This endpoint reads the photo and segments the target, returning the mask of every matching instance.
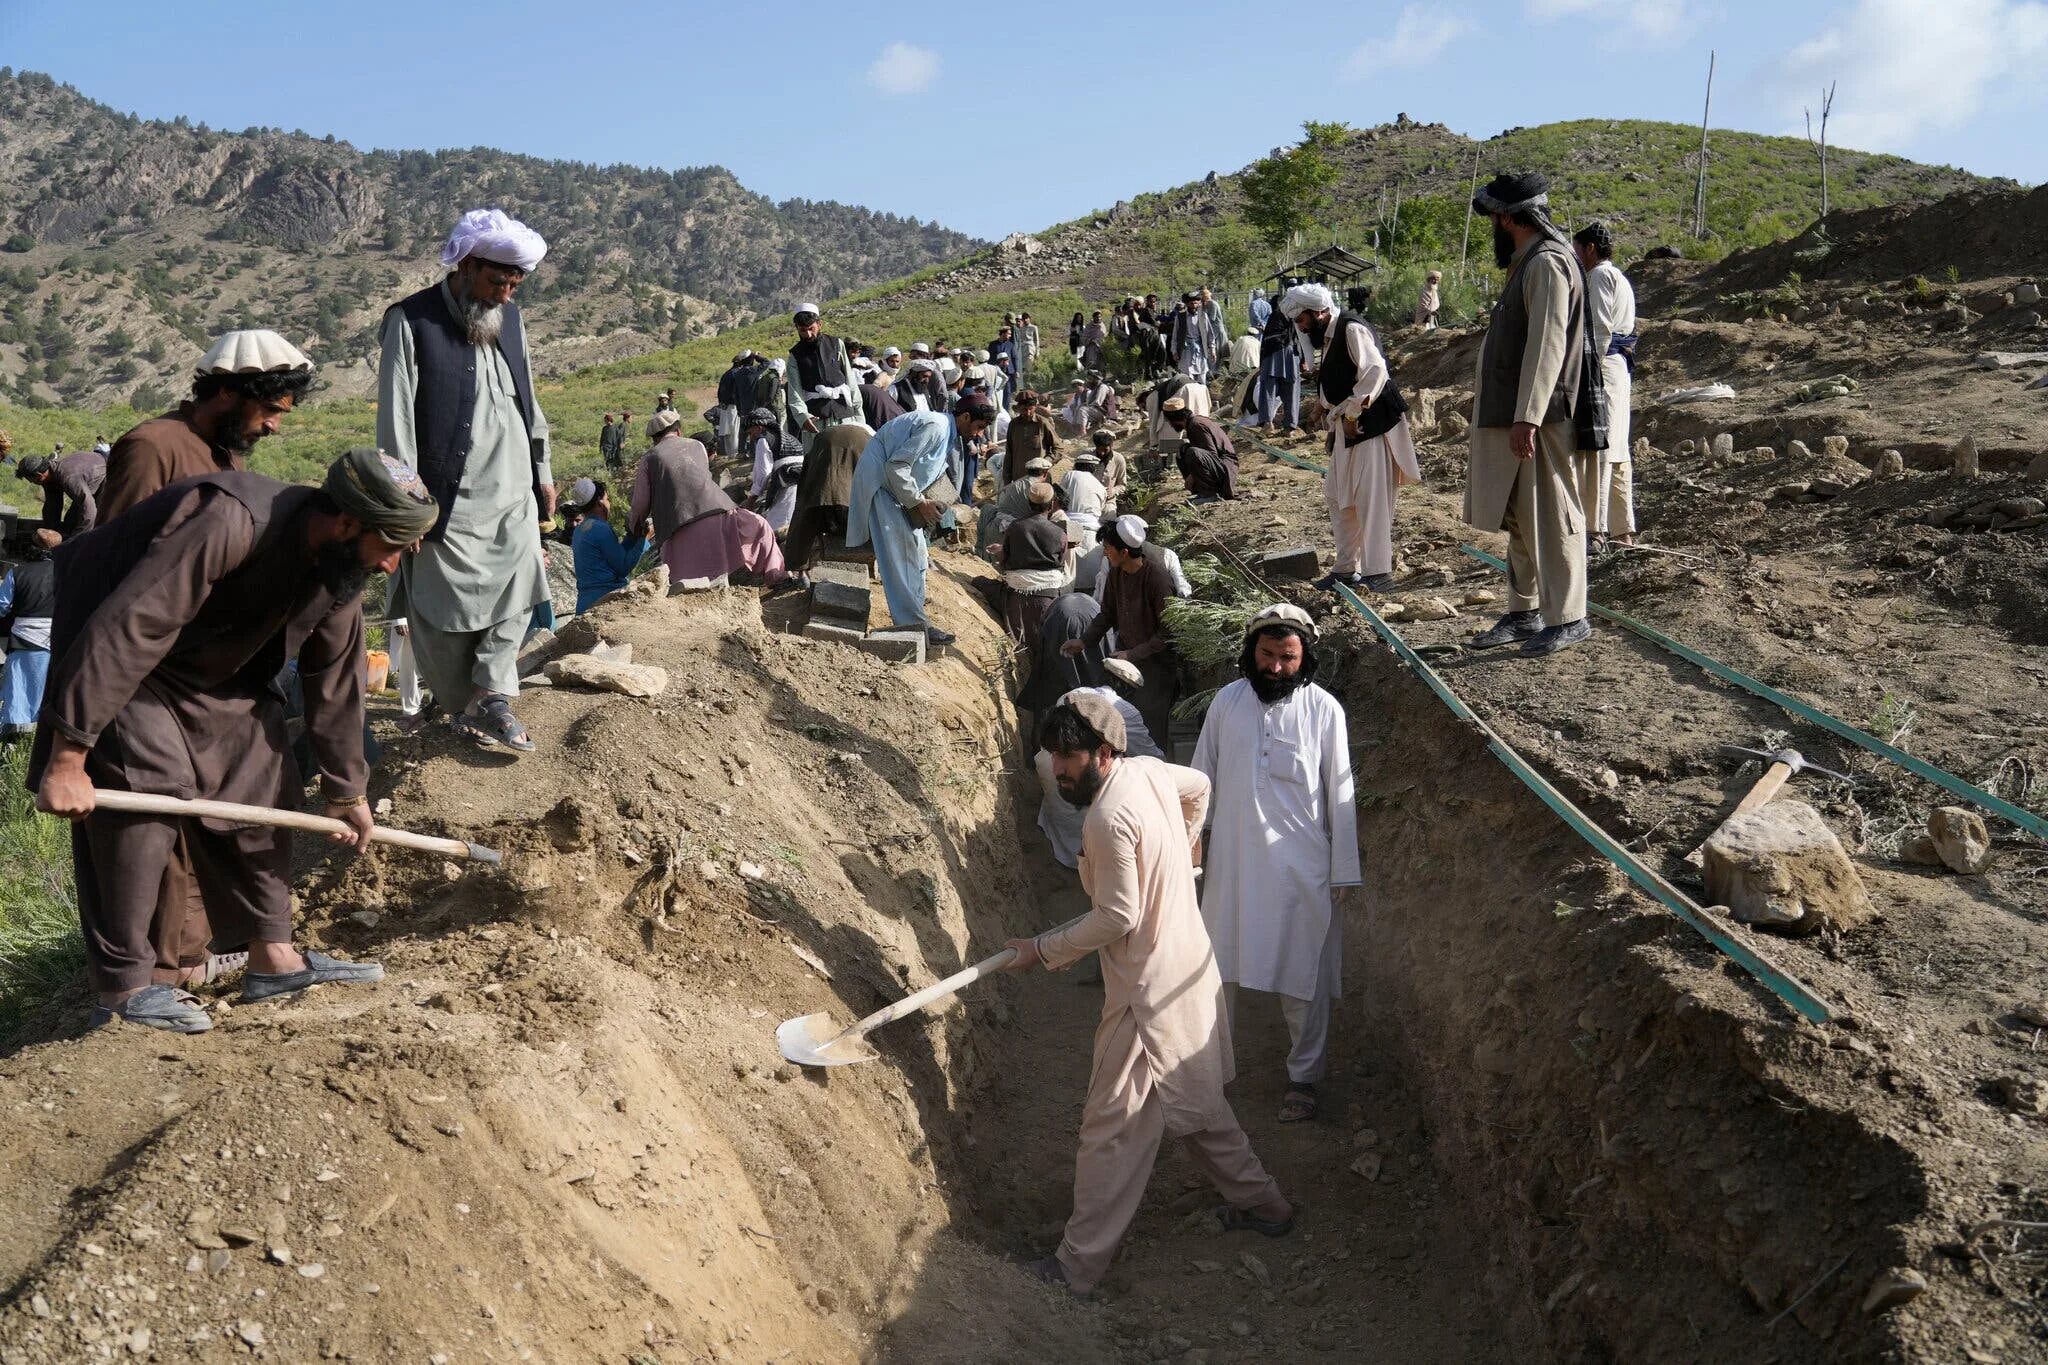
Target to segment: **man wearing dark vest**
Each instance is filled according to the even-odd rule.
[[[72,820],[75,884],[97,1025],[119,1020],[175,1032],[204,1032],[212,1022],[195,998],[172,984],[155,984],[151,927],[167,865],[182,838],[203,894],[219,952],[247,951],[243,1002],[287,996],[321,982],[375,982],[382,969],[292,947],[290,835],[277,828],[99,810],[99,792],[115,790],[290,808],[303,792],[274,678],[294,658],[303,691],[307,732],[330,815],[349,827],[335,838],[362,850],[371,830],[364,749],[365,633],[359,597],[368,573],[393,570],[402,552],[434,524],[438,509],[413,471],[372,449],[355,449],[334,463],[321,487],[288,486],[250,472],[223,471],[176,483],[57,552],[50,672],[27,780],[41,810]]]
[[[843,340],[822,333],[819,304],[801,303],[793,315],[798,339],[788,352],[787,378],[790,428],[806,436],[846,422],[860,420],[862,414],[856,376]]]
[[[377,432],[383,449],[416,469],[441,510],[418,552],[406,556],[391,584],[389,614],[406,616],[421,675],[457,735],[482,748],[527,752],[535,745],[508,705],[518,695],[517,654],[535,607],[549,599],[539,527],[554,511],[547,424],[536,402],[520,312],[512,296],[547,250],[539,234],[495,209],[471,211],[456,225],[440,257],[449,275],[397,304],[384,315]]]
[[[1227,432],[1210,417],[1191,413],[1184,394],[1165,401],[1160,407],[1166,423],[1182,440],[1177,466],[1190,496],[1197,500],[1234,499],[1238,467],[1237,453]]]
[[[1393,514],[1397,487],[1420,480],[1420,470],[1406,418],[1406,406],[1370,323],[1354,311],[1337,311],[1331,291],[1323,284],[1305,283],[1291,287],[1282,297],[1278,310],[1311,345],[1317,358],[1316,389],[1303,415],[1306,426],[1324,429],[1331,459],[1324,486],[1336,550],[1332,571],[1318,585],[1327,590],[1339,583],[1383,593],[1393,588]]]
[[[1495,626],[1469,642],[1474,649],[1520,642],[1522,654],[1539,658],[1587,638],[1584,491],[1592,486],[1594,453],[1580,455],[1574,417],[1579,403],[1585,346],[1584,284],[1579,265],[1547,213],[1547,180],[1539,174],[1497,176],[1473,199],[1474,212],[1492,218],[1496,261],[1508,273],[1479,354],[1464,517],[1474,528],[1508,533],[1509,589],[1506,613]]]

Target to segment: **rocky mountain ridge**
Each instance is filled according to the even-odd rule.
[[[206,338],[232,324],[275,326],[317,357],[346,390],[359,386],[382,308],[436,273],[435,254],[449,224],[464,209],[493,203],[532,222],[551,242],[548,260],[527,287],[542,368],[557,370],[652,349],[787,307],[801,297],[838,295],[968,253],[977,241],[933,224],[837,203],[764,199],[717,165],[673,171],[549,161],[490,150],[362,152],[343,141],[260,127],[236,133],[121,114],[42,74],[0,73],[0,284],[0,402],[97,404],[174,394]]]

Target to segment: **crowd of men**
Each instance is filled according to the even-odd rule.
[[[493,208],[464,214],[441,251],[442,278],[390,306],[382,322],[376,446],[342,454],[317,486],[287,486],[247,470],[248,455],[309,392],[313,364],[276,332],[243,329],[219,338],[198,364],[189,401],[90,451],[22,457],[16,471],[45,501],[0,588],[9,651],[0,684],[0,734],[34,734],[29,779],[42,809],[73,820],[73,864],[96,1021],[202,1033],[213,1020],[188,987],[240,970],[245,1003],[382,978],[381,968],[293,946],[288,837],[278,829],[102,809],[104,789],[291,808],[305,795],[285,723],[286,696],[298,697],[312,770],[343,843],[368,842],[364,583],[382,572],[402,705],[422,725],[438,708],[455,737],[484,749],[525,753],[536,743],[516,714],[520,646],[551,610],[543,536],[568,546],[584,612],[656,555],[674,581],[798,582],[822,552],[871,552],[892,622],[947,645],[925,596],[932,537],[966,538],[996,567],[991,601],[1024,665],[1017,704],[1034,718],[1043,829],[1054,859],[1077,871],[1092,908],[1074,923],[1014,942],[1017,970],[1100,958],[1105,1000],[1081,1127],[1073,1218],[1036,1273],[1084,1293],[1099,1282],[1136,1210],[1163,1136],[1178,1136],[1223,1197],[1223,1226],[1284,1236],[1296,1212],[1253,1152],[1229,1102],[1232,1002],[1239,987],[1278,996],[1289,1035],[1281,1123],[1315,1118],[1343,976],[1343,891],[1362,884],[1345,710],[1317,683],[1319,626],[1302,606],[1275,602],[1246,621],[1236,677],[1209,701],[1187,767],[1171,762],[1182,673],[1168,605],[1192,591],[1178,559],[1134,510],[1135,475],[1119,436],[1148,453],[1170,435],[1184,488],[1195,503],[1236,498],[1239,456],[1210,391],[1234,376],[1239,426],[1302,426],[1323,436],[1335,561],[1321,588],[1392,589],[1396,490],[1420,477],[1402,394],[1363,300],[1302,279],[1253,295],[1235,340],[1211,291],[1191,290],[1169,311],[1150,294],[1071,321],[1067,345],[1080,373],[1064,406],[1028,386],[1043,353],[1030,314],[1005,315],[988,347],[870,346],[827,332],[820,304],[798,305],[786,355],[739,351],[719,383],[708,429],[687,437],[670,389],[641,428],[608,412],[597,443],[603,471],[558,491],[516,292],[547,252],[539,233]],[[1634,533],[1627,418],[1636,308],[1599,224],[1568,241],[1550,220],[1542,177],[1505,175],[1476,195],[1506,277],[1478,358],[1465,517],[1509,536],[1509,611],[1471,646],[1512,644],[1537,657],[1584,639],[1587,541]],[[1128,417],[1103,370],[1106,346],[1135,354],[1148,382]],[[1435,327],[1441,303],[1432,271],[1412,325]]]

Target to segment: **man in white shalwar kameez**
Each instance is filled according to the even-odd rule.
[[[1608,440],[1596,468],[1596,487],[1587,493],[1587,516],[1593,535],[1631,545],[1636,528],[1632,492],[1632,455],[1630,441],[1630,400],[1637,327],[1636,302],[1632,284],[1614,263],[1612,235],[1604,224],[1595,222],[1573,234],[1574,249],[1585,271],[1595,354],[1600,356],[1608,403]]]
[[[1174,1135],[1227,1202],[1215,1212],[1226,1228],[1282,1237],[1293,1228],[1294,1209],[1258,1160],[1223,1091],[1235,1074],[1222,984],[1196,899],[1192,857],[1208,805],[1209,779],[1191,769],[1126,754],[1126,732],[1115,706],[1095,693],[1069,693],[1049,713],[1041,734],[1063,796],[1085,811],[1079,873],[1092,910],[1065,926],[1007,944],[1018,953],[1009,970],[1068,968],[1091,952],[1099,954],[1105,992],[1076,1157],[1073,1211],[1056,1254],[1029,1267],[1038,1276],[1084,1294],[1099,1284],[1140,1204],[1163,1138]]]
[[[472,210],[456,225],[440,256],[448,276],[395,305],[385,314],[378,385],[377,442],[386,453],[416,469],[442,509],[440,520],[393,576],[388,601],[391,615],[407,617],[419,671],[458,735],[483,748],[529,752],[535,745],[509,707],[519,692],[517,654],[535,607],[549,600],[539,523],[553,514],[555,499],[546,421],[535,396],[522,318],[511,298],[547,250],[539,234],[495,209]]]
[[[1369,323],[1353,312],[1338,311],[1328,287],[1312,283],[1294,286],[1281,298],[1280,311],[1317,350],[1317,392],[1303,413],[1305,422],[1329,432],[1330,465],[1323,484],[1336,547],[1332,571],[1317,585],[1327,590],[1339,583],[1383,593],[1393,588],[1393,520],[1396,489],[1421,479],[1403,399]]]
[[[1332,1006],[1341,994],[1343,920],[1333,903],[1333,889],[1362,884],[1346,719],[1340,702],[1314,683],[1316,627],[1305,611],[1282,603],[1262,610],[1250,623],[1240,664],[1243,678],[1224,687],[1210,704],[1192,763],[1213,782],[1202,910],[1225,982],[1280,995],[1292,1045],[1286,1063],[1290,1085],[1279,1114],[1282,1123],[1311,1119],[1317,1111],[1317,1086],[1327,1073],[1327,1043]]]

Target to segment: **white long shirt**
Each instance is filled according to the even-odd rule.
[[[1220,690],[1209,710],[1191,764],[1213,783],[1201,908],[1224,981],[1307,1000],[1322,990],[1332,999],[1341,993],[1341,955],[1322,953],[1334,911],[1332,888],[1361,884],[1354,790],[1345,714],[1334,696],[1311,682],[1270,706],[1260,701],[1249,681],[1241,679]]]
[[[1591,293],[1594,342],[1598,354],[1605,356],[1611,337],[1617,333],[1627,335],[1635,333],[1637,325],[1636,300],[1632,286],[1622,271],[1610,260],[1603,260],[1587,273],[1587,282]]]

